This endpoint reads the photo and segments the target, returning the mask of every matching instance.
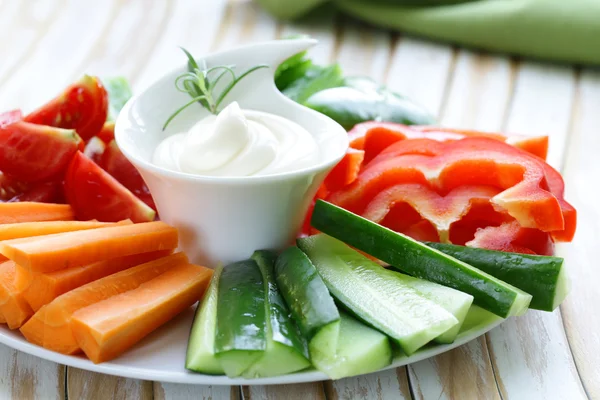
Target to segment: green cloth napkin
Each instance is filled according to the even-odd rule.
[[[387,0],[331,0],[337,8],[348,14],[377,25],[476,48],[562,62],[600,65],[600,0],[488,0],[470,1],[442,0],[420,0],[420,5],[413,5],[415,0]],[[275,16],[284,19],[296,19],[329,0],[257,0],[261,5]]]

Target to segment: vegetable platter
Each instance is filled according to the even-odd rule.
[[[568,294],[569,282],[562,258],[554,256],[555,242],[571,242],[576,230],[577,211],[564,197],[564,178],[546,162],[549,138],[442,128],[421,106],[369,79],[345,76],[338,65],[319,66],[303,52],[315,43],[308,38],[296,38],[247,46],[198,59],[184,49],[186,64],[134,98],[125,80],[85,76],[48,103],[27,115],[16,109],[0,115],[0,168],[2,175],[0,222],[0,342],[42,358],[85,369],[134,378],[196,384],[271,384],[337,379],[400,366],[440,354],[480,336],[508,318],[522,316],[530,309],[552,312]],[[260,223],[244,217],[234,225],[217,215],[244,215],[240,212],[259,215]],[[186,212],[195,222],[180,218]]]

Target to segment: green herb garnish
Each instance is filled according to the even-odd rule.
[[[240,75],[236,75],[234,65],[224,65],[207,68],[206,63],[203,63],[203,68],[200,67],[192,55],[186,49],[181,48],[188,59],[188,72],[178,76],[175,81],[175,85],[178,90],[184,93],[188,93],[192,99],[187,103],[175,111],[167,120],[163,126],[163,131],[175,117],[185,109],[196,102],[198,102],[212,114],[217,114],[221,103],[234,86],[249,74],[259,69],[268,67],[268,65],[258,65],[249,69]],[[214,90],[218,83],[224,76],[230,76],[231,80],[223,89],[220,93],[215,93]]]

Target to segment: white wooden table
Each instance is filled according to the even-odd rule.
[[[127,76],[138,90],[166,71],[183,61],[178,44],[197,54],[252,41],[271,39],[292,33],[308,33],[322,41],[311,55],[323,63],[338,60],[347,74],[368,74],[430,108],[445,126],[551,135],[550,163],[565,173],[567,198],[579,210],[579,225],[574,243],[558,247],[559,255],[566,257],[573,288],[565,303],[554,313],[529,312],[526,316],[508,321],[481,338],[446,354],[395,370],[332,382],[266,387],[243,387],[191,386],[137,381],[90,373],[44,361],[0,345],[0,399],[111,399],[210,399],[358,399],[600,399],[600,320],[599,303],[600,268],[596,265],[600,256],[598,237],[600,229],[599,184],[600,168],[600,70],[545,64],[473,52],[365,27],[335,15],[325,15],[310,25],[284,25],[276,23],[253,3],[221,0],[104,0],[38,0],[30,1],[0,0],[0,110],[19,107],[29,111],[84,73]]]

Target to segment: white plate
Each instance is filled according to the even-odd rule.
[[[18,331],[11,331],[4,325],[0,326],[0,343],[35,356],[65,365],[95,372],[143,380],[205,385],[253,385],[284,384],[328,380],[325,374],[314,370],[277,377],[248,380],[239,378],[233,379],[223,376],[215,376],[192,373],[184,368],[184,363],[189,332],[194,314],[193,310],[189,309],[167,324],[147,337],[143,341],[120,357],[112,361],[96,365],[82,356],[68,356],[53,352],[27,342]],[[399,357],[386,369],[393,368],[429,358],[459,346],[484,334],[503,321],[498,318],[488,318],[487,320],[462,332],[454,343],[447,345],[435,345],[419,351],[410,357]]]

